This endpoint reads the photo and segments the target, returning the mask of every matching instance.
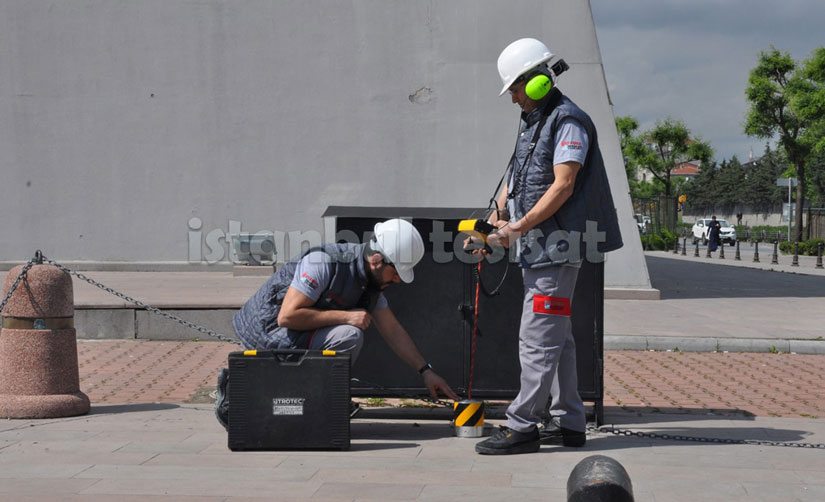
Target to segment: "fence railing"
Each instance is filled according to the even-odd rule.
[[[662,196],[664,195],[653,198],[643,198],[633,199],[632,203],[636,220],[642,234],[656,232],[666,229],[675,233],[677,229],[677,198],[674,196]]]

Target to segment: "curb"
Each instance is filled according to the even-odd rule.
[[[774,339],[693,337],[667,336],[648,336],[604,335],[604,350],[644,350],[667,351],[706,352],[770,352],[825,355],[825,340]]]

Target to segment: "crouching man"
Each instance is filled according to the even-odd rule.
[[[311,250],[302,256],[287,263],[263,285],[233,318],[234,329],[245,348],[261,350],[294,349],[329,350],[350,354],[353,364],[363,347],[366,329],[373,323],[393,352],[411,368],[418,371],[433,399],[439,392],[452,399],[459,399],[444,379],[435,373],[391,310],[383,293],[384,289],[395,283],[411,283],[414,278],[413,268],[424,256],[424,245],[420,233],[407,220],[394,219],[376,224],[373,240],[362,244],[328,244]],[[219,420],[225,427],[228,407],[225,398],[226,370],[219,375],[216,411]]]

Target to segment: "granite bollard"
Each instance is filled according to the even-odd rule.
[[[76,335],[73,319],[74,314],[72,281],[69,274],[51,265],[37,264],[32,266],[11,297],[2,312],[2,328],[0,332],[0,418],[54,418],[86,414],[90,409],[90,400],[79,388],[79,377]],[[6,275],[2,298],[6,295],[23,267],[18,265]]]

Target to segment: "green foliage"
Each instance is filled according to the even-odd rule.
[[[687,205],[692,211],[701,213],[726,212],[735,213],[742,205],[748,205],[756,211],[769,211],[787,199],[787,192],[774,183],[787,166],[787,160],[782,152],[772,151],[767,144],[763,156],[756,161],[743,166],[735,156],[729,160],[723,160],[721,164],[712,164],[703,169],[683,190],[688,199]],[[823,193],[825,193],[825,178],[823,178]]]
[[[615,118],[615,122],[619,136],[622,152],[624,153],[628,144],[632,139],[639,126],[638,121],[634,118],[630,116],[621,116]],[[626,174],[629,181],[635,182],[636,174],[636,166],[625,157],[625,164]]]
[[[825,151],[815,151],[809,158],[808,171],[807,190],[806,197],[809,201],[811,207],[825,207]]]
[[[750,72],[746,94],[750,104],[744,127],[746,134],[763,138],[777,138],[800,182],[795,195],[798,207],[805,207],[809,177],[820,181],[825,163],[812,164],[811,154],[825,152],[825,47],[816,48],[809,59],[797,64],[789,54],[772,48],[759,54],[756,66]],[[796,211],[795,240],[802,240],[802,211]],[[819,172],[810,174],[807,169]]]
[[[640,181],[633,179],[629,179],[630,190],[631,192],[631,197],[635,199],[652,199],[663,193],[664,193],[664,185],[659,181],[655,179],[652,181]]]
[[[640,169],[645,169],[651,172],[656,181],[660,183],[665,195],[674,194],[671,173],[683,161],[697,160],[704,164],[710,161],[713,155],[713,151],[709,144],[694,138],[683,122],[668,118],[658,122],[652,129],[636,134],[638,122],[631,117],[620,117],[615,120],[622,144],[622,150],[629,179],[633,180],[635,172]],[[637,184],[635,192],[631,186],[632,197],[645,197],[640,191],[658,187],[655,183],[650,187]]]
[[[663,230],[645,235],[641,235],[642,244],[644,249],[651,250],[670,250],[674,249],[677,238],[676,234],[664,228]]]
[[[750,227],[743,225],[736,225],[735,227],[737,236],[740,240],[757,241],[772,241],[776,239],[785,240],[788,229],[787,226],[779,226],[759,225]]]
[[[788,164],[786,158],[783,153],[771,150],[767,144],[763,155],[759,160],[748,168],[743,185],[739,189],[737,194],[742,202],[749,205],[756,210],[766,209],[781,203],[785,200],[785,191],[774,183]]]
[[[699,173],[685,189],[684,193],[687,197],[687,204],[690,208],[699,209],[702,213],[707,208],[711,208],[715,207],[718,197],[718,192],[716,182],[718,171],[716,163],[704,165]]]
[[[792,82],[791,107],[807,126],[802,135],[802,141],[816,153],[825,153],[825,47],[819,47],[813,51],[811,57],[800,65],[798,79]]]
[[[798,244],[798,254],[802,256],[817,256],[818,252],[818,247],[820,244],[825,245],[825,240],[821,239],[809,239],[811,240],[801,241]],[[779,243],[779,250],[784,254],[793,254],[795,242],[783,241]]]
[[[725,207],[733,207],[742,201],[739,199],[740,189],[745,183],[745,171],[735,155],[728,161],[723,161],[717,174],[715,185],[716,197],[717,203]]]

